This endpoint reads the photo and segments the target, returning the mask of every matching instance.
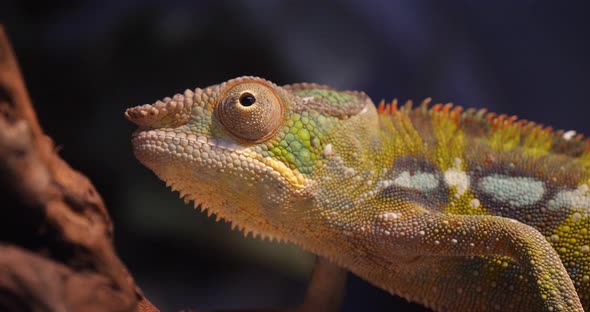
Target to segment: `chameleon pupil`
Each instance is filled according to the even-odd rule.
[[[241,105],[247,107],[252,105],[256,102],[256,98],[251,94],[249,93],[245,93],[240,96],[239,101]]]

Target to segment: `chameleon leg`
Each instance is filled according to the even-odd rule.
[[[300,312],[317,311],[336,312],[340,310],[340,307],[345,290],[347,272],[326,259],[321,257],[317,257],[316,262],[309,285],[307,289],[304,303],[296,310]]]
[[[386,214],[364,235],[371,241],[367,244],[373,254],[379,254],[392,259],[413,259],[420,257],[444,259],[446,257],[475,256],[504,256],[513,259],[520,267],[525,277],[532,281],[529,294],[514,293],[514,296],[535,296],[542,304],[541,309],[548,311],[584,311],[573,284],[559,257],[544,237],[534,228],[511,219],[493,216],[465,215],[450,215],[429,212],[419,208],[405,211],[423,211],[411,216],[405,216],[401,213],[395,213],[396,218],[391,218],[392,213]],[[467,284],[474,279],[468,272],[457,272],[456,284]],[[455,297],[476,295],[474,291],[461,294],[455,293]],[[496,292],[509,292],[507,285],[505,289],[499,288]],[[468,301],[478,301],[472,298]],[[514,297],[515,301],[522,299]]]

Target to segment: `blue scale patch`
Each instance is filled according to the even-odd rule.
[[[467,168],[473,168],[467,172],[472,181],[471,190],[487,211],[494,215],[512,218],[524,223],[537,227],[541,225],[548,230],[558,226],[569,216],[568,210],[550,208],[551,199],[555,199],[561,189],[554,184],[535,175],[533,171],[524,169],[508,161],[497,161],[483,166],[479,163],[470,163]]]
[[[435,174],[427,172],[417,171],[412,173],[409,171],[404,171],[396,177],[393,181],[395,185],[406,188],[424,192],[432,191],[438,187],[440,182],[438,178]]]
[[[498,204],[508,205],[512,207],[520,207],[533,205],[542,199],[545,193],[545,189],[544,182],[538,180],[530,177],[524,177],[518,176],[514,177],[505,175],[495,174],[481,178],[477,186],[480,192],[486,193],[492,200]]]
[[[385,180],[387,187],[382,190],[380,195],[386,197],[398,198],[410,202],[414,202],[425,208],[441,211],[444,210],[448,202],[449,189],[444,180],[443,173],[433,163],[423,159],[410,156],[397,158],[394,163],[390,172],[386,174]]]

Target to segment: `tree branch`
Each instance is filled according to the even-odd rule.
[[[57,153],[51,138],[44,134],[36,116],[11,47],[4,30],[0,24],[0,198],[2,202],[0,206],[0,311],[135,311],[148,312],[159,311],[139,291],[127,269],[115,253],[112,240],[113,226],[102,199],[92,184],[85,176],[71,168]]]

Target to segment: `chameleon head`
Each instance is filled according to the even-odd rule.
[[[221,217],[251,231],[261,232],[266,235],[281,237],[284,232],[281,216],[288,209],[303,209],[313,203],[314,171],[330,153],[329,136],[341,117],[320,113],[322,97],[344,95],[318,85],[302,84],[280,87],[266,80],[254,77],[242,77],[203,89],[189,90],[150,105],[144,105],[128,109],[124,115],[140,127],[132,136],[134,152],[139,160],[175,190],[187,201],[191,200]],[[350,91],[349,97],[361,95]],[[341,110],[352,109],[341,104]]]

